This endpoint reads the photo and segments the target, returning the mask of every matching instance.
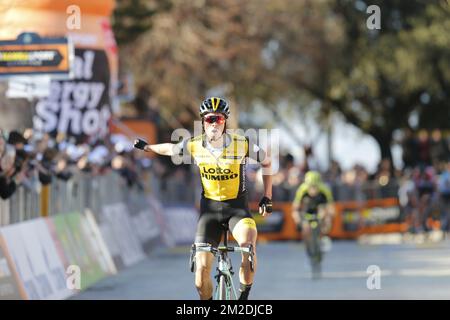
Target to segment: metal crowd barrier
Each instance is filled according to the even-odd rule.
[[[74,175],[68,182],[55,178],[49,186],[42,186],[34,180],[29,187],[20,186],[9,200],[0,200],[0,226],[16,223],[38,217],[73,212],[83,212],[87,207],[96,215],[101,212],[102,206],[118,202],[133,203],[139,192],[136,187],[130,188],[126,185],[126,181],[116,172],[112,172],[106,175],[93,176],[87,173],[81,173]],[[155,197],[161,200],[163,204],[192,204],[199,199],[199,183],[198,179],[187,181],[186,177],[173,176],[163,180],[158,178],[152,171],[144,173],[145,192],[153,192]],[[398,197],[398,183],[392,179],[387,185],[381,186],[375,181],[369,181],[362,185],[354,185],[350,186],[339,183],[331,186],[336,201],[364,201],[372,199],[394,198]],[[292,192],[284,194],[286,199],[274,199],[278,201],[292,201],[296,188],[292,188]],[[254,186],[249,183],[249,189],[254,191]],[[274,189],[274,198],[277,193]],[[251,198],[250,200],[260,200]]]
[[[51,185],[50,196],[49,215],[72,212],[82,212],[88,208],[95,214],[101,211],[103,205],[112,204],[118,202],[127,201],[127,195],[131,192],[135,192],[133,187],[131,190],[126,184],[125,180],[114,172],[106,175],[93,176],[86,174],[78,174],[67,182],[59,181]]]
[[[30,188],[23,186],[19,186],[14,194],[10,198],[6,200],[0,199],[0,226],[3,226],[35,218],[40,216],[41,198],[41,193],[39,189]]]
[[[99,213],[103,205],[112,204],[118,202],[125,202],[132,201],[138,197],[140,192],[136,187],[130,188],[127,186],[125,180],[117,173],[113,172],[106,175],[93,176],[85,173],[76,174],[68,181],[61,180],[54,177],[52,183],[46,186],[40,186],[39,183],[37,188],[28,188],[23,186],[19,186],[15,193],[7,200],[0,199],[0,226],[4,226],[43,216],[49,216],[59,214],[74,212],[82,212],[87,208],[91,209],[95,216]],[[145,183],[146,192],[150,190],[151,180],[154,176],[146,176]]]

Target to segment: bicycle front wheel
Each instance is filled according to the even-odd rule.
[[[319,279],[321,276],[321,265],[322,255],[320,241],[320,229],[317,225],[312,229],[311,250],[311,255],[310,257],[312,265],[312,273],[313,279]]]
[[[230,300],[230,296],[227,283],[227,279],[225,275],[220,275],[218,287],[219,293],[218,291],[219,295],[218,296],[219,300]]]

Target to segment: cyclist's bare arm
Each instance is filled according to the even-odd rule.
[[[327,206],[326,204],[322,204],[317,207],[318,212],[318,216],[321,220],[322,219],[326,217],[328,213]]]
[[[303,210],[302,199],[303,197],[304,191],[301,186],[297,189],[294,199],[292,203],[292,217],[295,223],[298,225],[301,223],[301,210]]]
[[[292,209],[292,217],[294,220],[294,221],[296,224],[300,224],[301,222],[301,207],[299,203],[295,203],[294,201]]]
[[[328,216],[333,217],[335,213],[334,207],[334,203],[332,201],[331,203],[327,203],[326,208],[326,212]]]
[[[160,144],[155,144],[151,145],[149,144],[145,146],[143,150],[147,152],[153,151],[154,152],[158,154],[167,156],[171,156],[175,155],[175,148],[176,144],[170,143],[164,143]]]
[[[264,188],[264,196],[269,197],[267,198],[272,199],[272,174],[271,169],[272,165],[270,157],[266,157],[261,163],[261,167],[262,166],[264,171],[262,176]]]
[[[318,206],[318,211],[320,219],[321,218],[329,217],[333,217],[334,213],[334,207],[333,203],[325,203],[327,204],[322,204]]]

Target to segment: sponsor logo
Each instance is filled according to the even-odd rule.
[[[234,173],[229,169],[223,169],[219,167],[217,168],[211,168],[207,169],[203,167],[201,173],[201,177],[206,179],[209,180],[215,180],[219,181],[228,180],[234,179],[238,177],[238,173]]]

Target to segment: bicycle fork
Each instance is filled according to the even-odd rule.
[[[218,259],[217,273],[215,277],[217,283],[216,290],[216,299],[220,298],[219,297],[220,283],[221,278],[223,278],[225,282],[224,284],[226,287],[226,292],[230,295],[229,298],[231,300],[237,300],[237,296],[236,289],[233,282],[232,277],[234,274],[233,268],[229,257],[225,256],[221,254]]]

